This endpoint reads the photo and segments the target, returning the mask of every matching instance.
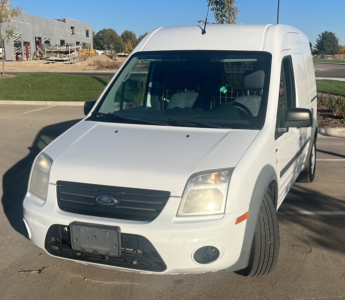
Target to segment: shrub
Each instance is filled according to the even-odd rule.
[[[339,116],[343,118],[345,118],[345,98],[343,97],[339,97],[328,101],[327,106],[332,112],[334,115]]]

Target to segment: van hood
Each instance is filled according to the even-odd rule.
[[[212,129],[123,124],[105,123],[98,123],[90,121],[81,121],[46,148],[45,152],[53,159],[53,163],[50,175],[50,183],[55,185],[58,180],[123,187],[169,191],[172,196],[181,197],[187,181],[192,174],[203,171],[231,168],[235,167],[246,150],[259,132],[258,130],[246,130]]]

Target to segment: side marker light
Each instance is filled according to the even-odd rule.
[[[248,212],[243,215],[237,218],[235,224],[236,225],[248,219],[249,215],[249,212]]]

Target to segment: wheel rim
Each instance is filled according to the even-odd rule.
[[[314,176],[315,169],[316,163],[316,157],[315,144],[313,144],[311,154],[311,175]]]

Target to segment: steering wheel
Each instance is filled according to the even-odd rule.
[[[253,116],[252,112],[247,108],[249,107],[247,107],[241,103],[237,102],[233,102],[232,105],[235,106],[246,113],[249,117],[253,117]]]

